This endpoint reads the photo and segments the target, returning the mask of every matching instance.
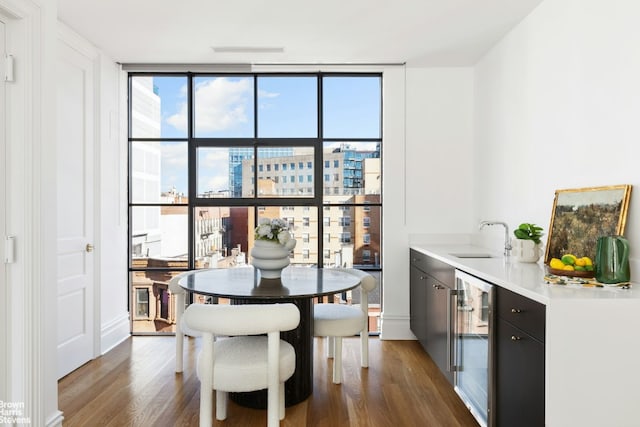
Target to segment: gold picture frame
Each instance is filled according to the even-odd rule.
[[[597,238],[606,235],[623,235],[625,226],[632,185],[614,185],[609,186],[574,189],[556,190],[549,229],[544,262],[548,264],[551,258],[560,258],[565,254],[570,253],[580,257],[587,256],[594,260],[595,256]]]

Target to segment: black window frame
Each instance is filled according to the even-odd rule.
[[[335,191],[325,192],[324,172],[328,161],[324,159],[324,143],[341,142],[376,142],[381,157],[383,126],[382,94],[383,76],[381,72],[287,72],[279,73],[257,72],[142,72],[129,71],[128,76],[128,190],[128,222],[129,226],[127,259],[128,273],[128,284],[131,290],[131,278],[134,272],[144,271],[177,272],[195,269],[195,247],[197,239],[194,228],[195,213],[197,208],[212,207],[252,207],[256,222],[261,207],[276,206],[301,206],[305,208],[315,207],[317,211],[317,268],[324,268],[325,240],[325,228],[322,211],[333,206],[346,206],[354,208],[366,206],[379,206],[382,217],[383,196],[381,191],[378,203],[333,203],[325,202],[324,197],[334,195]],[[259,148],[282,147],[313,147],[313,196],[295,197],[286,194],[269,197],[261,197],[254,191],[252,197],[230,198],[199,197],[197,193],[197,153],[199,148],[227,148],[247,145],[253,149],[252,182],[256,185],[258,174],[258,152]],[[253,79],[254,101],[254,133],[252,138],[231,138],[195,137],[194,105],[193,100],[194,79],[203,77],[249,77]],[[258,133],[258,82],[261,77],[317,77],[317,136],[304,138],[259,138]],[[380,101],[379,134],[378,138],[325,138],[323,134],[323,81],[324,77],[377,77],[380,81]],[[187,143],[188,157],[188,195],[186,203],[141,203],[132,201],[132,166],[131,161],[132,147],[137,141],[156,142],[171,141]],[[187,84],[187,133],[185,137],[157,138],[140,138],[132,136],[132,80],[136,77],[185,77]],[[169,205],[186,207],[187,213],[187,262],[185,267],[136,267],[133,263],[131,224],[134,209],[138,207],[160,207]],[[382,265],[358,265],[358,269],[382,272]],[[295,163],[283,162],[282,171],[290,170],[295,172],[298,168]],[[382,229],[380,229],[380,247],[382,248]],[[333,165],[340,162],[334,159]]]

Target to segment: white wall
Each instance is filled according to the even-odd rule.
[[[399,233],[411,243],[420,242],[464,241],[463,234],[479,237],[478,241],[496,250],[502,247],[503,231],[496,227],[478,233],[476,224],[485,219],[506,221],[512,229],[522,222],[535,222],[548,230],[555,190],[630,183],[640,192],[640,143],[640,56],[634,54],[640,44],[640,3],[621,0],[605,2],[597,0],[544,0],[537,8],[484,56],[474,68],[406,69],[406,139],[403,165],[393,148],[385,153],[385,241],[389,241],[390,233]],[[408,273],[401,271],[401,256],[391,252],[401,248],[386,246],[384,309],[400,319],[408,313]],[[640,216],[640,196],[632,194],[625,234],[631,243],[632,275],[640,270]],[[388,172],[405,170],[406,186],[398,186],[397,178]],[[382,338],[400,337],[401,333],[394,328],[389,335],[383,328]],[[386,149],[397,142],[385,137]],[[405,199],[399,200],[398,191],[406,192]]]
[[[470,184],[474,168],[472,161],[473,143],[473,71],[469,68],[449,68],[419,69],[407,68],[406,153],[406,218],[409,231],[436,234],[466,233],[471,221],[469,208],[472,198]]]
[[[100,316],[100,355],[104,353],[129,336],[130,327],[128,307],[127,244],[127,184],[126,105],[127,81],[125,75],[114,61],[100,53],[99,66],[99,118],[96,122],[99,129],[99,147],[97,147],[99,168],[99,196],[96,209],[98,221],[97,240],[99,261],[96,265],[98,276]]]
[[[406,68],[384,73],[383,196],[383,288],[382,339],[413,339],[409,326],[409,243],[446,241],[466,239],[472,224],[471,200],[472,194],[471,182],[473,175],[473,70],[469,68]]]
[[[640,41],[640,3],[622,0],[545,0],[520,24],[488,53],[475,67],[476,90],[475,101],[476,114],[475,153],[474,221],[490,218],[503,220],[514,226],[522,222],[534,222],[548,229],[555,190],[618,184],[632,184],[636,193],[640,190],[640,143],[640,57],[637,52]],[[640,195],[632,194],[625,235],[630,239],[631,255],[638,263],[640,240]]]

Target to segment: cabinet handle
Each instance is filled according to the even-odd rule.
[[[513,341],[517,341],[521,340],[521,337],[513,335],[511,337],[512,342]]]
[[[425,276],[421,276],[420,275],[419,280],[425,280]]]
[[[453,372],[458,371],[456,350],[454,334],[457,334],[457,316],[454,315],[455,311],[454,307],[457,305],[458,289],[448,289],[447,294],[447,299],[446,322],[447,332],[446,336],[447,340],[447,352],[446,350],[447,368],[446,366],[448,372]],[[456,279],[456,284],[457,282],[459,279]]]
[[[433,284],[435,285],[432,285],[433,288],[439,290],[445,289],[445,287],[441,285]]]
[[[511,311],[511,313],[521,313],[521,310],[520,309],[512,308]]]

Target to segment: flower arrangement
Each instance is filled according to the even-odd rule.
[[[264,240],[277,242],[284,245],[291,239],[291,235],[288,230],[289,226],[288,222],[286,220],[278,218],[271,219],[267,218],[261,218],[255,230],[255,240]]]

